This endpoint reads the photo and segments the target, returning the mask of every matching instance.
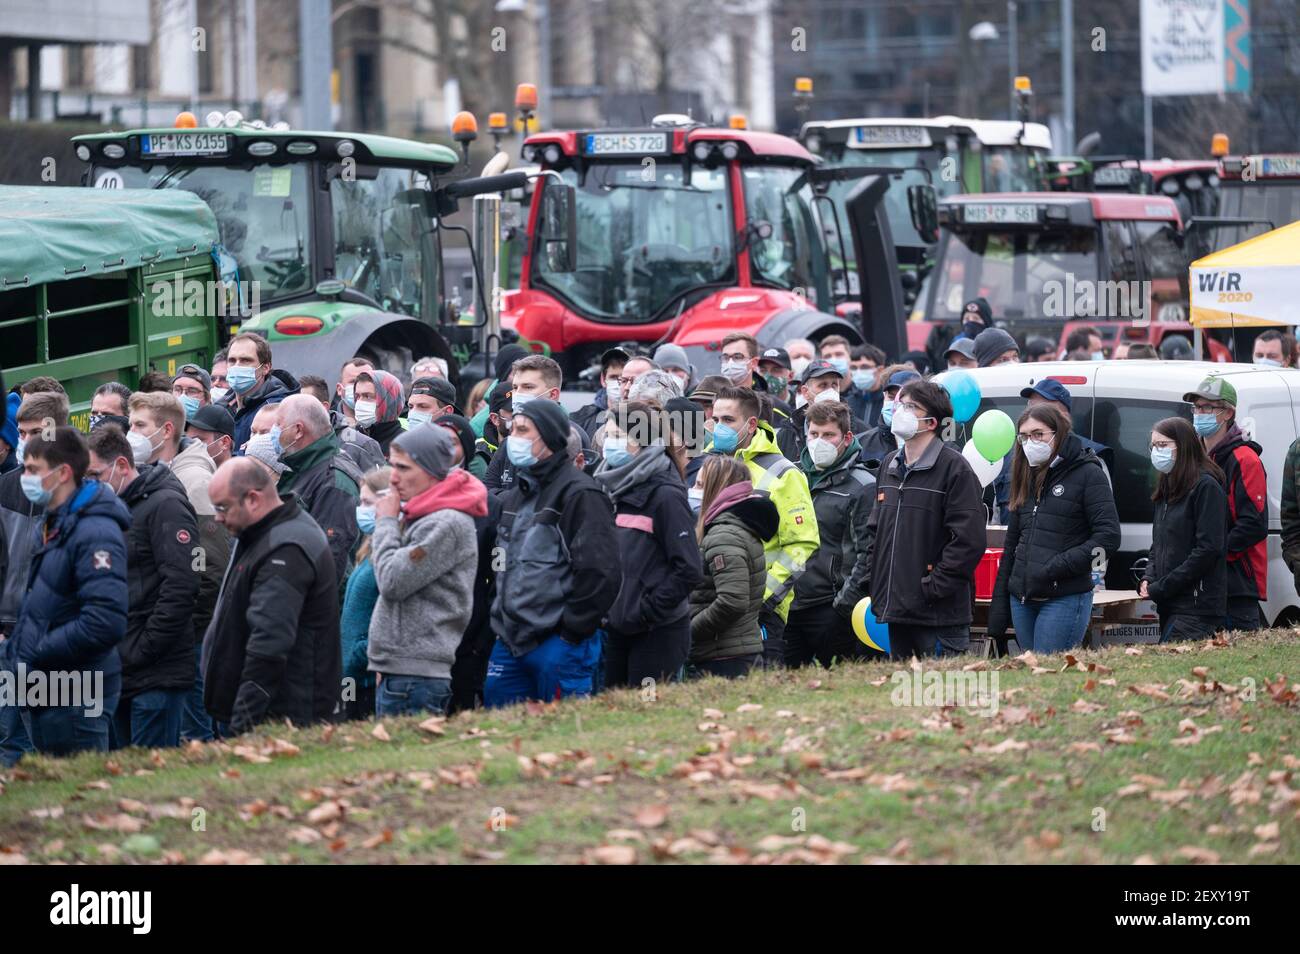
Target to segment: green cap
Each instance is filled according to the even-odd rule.
[[[1216,375],[1210,375],[1200,382],[1195,391],[1186,393],[1183,397],[1184,402],[1191,403],[1198,399],[1224,402],[1235,408],[1237,404],[1237,394],[1235,388],[1226,378]]]

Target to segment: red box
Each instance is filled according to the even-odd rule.
[[[991,599],[1000,565],[1003,548],[988,548],[977,567],[974,578],[976,599]]]

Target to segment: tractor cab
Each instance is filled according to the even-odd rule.
[[[939,204],[941,234],[934,266],[909,320],[909,341],[914,348],[924,348],[935,324],[958,325],[965,301],[982,296],[990,303],[995,323],[1009,331],[1022,345],[1029,336],[1041,336],[1063,348],[1071,329],[1084,325],[1099,329],[1107,357],[1122,343],[1159,343],[1170,333],[1193,339],[1188,317],[1188,275],[1181,216],[1173,198],[1119,193],[1065,193],[1047,192],[950,197]],[[1217,341],[1208,344],[1215,359],[1226,360],[1227,350]]]
[[[886,255],[883,235],[867,236],[868,258],[879,273],[857,282],[870,303],[867,312],[879,329],[834,314],[836,296],[850,294],[844,264],[851,239],[839,224],[862,213],[872,223],[889,183],[858,183],[869,196],[842,219],[817,193],[818,161],[799,143],[785,136],[739,128],[710,127],[671,113],[643,128],[544,132],[526,138],[521,159],[541,167],[517,289],[502,294],[502,324],[530,344],[545,345],[575,376],[612,343],[639,342],[648,347],[667,340],[698,351],[700,373],[717,366],[721,338],[731,330],[749,331],[765,345],[796,337],[819,338],[834,331],[855,341],[899,339],[902,311],[896,291],[897,267]],[[552,228],[552,207],[562,207],[570,195],[576,211],[576,229],[571,239]]]
[[[1230,246],[1268,230],[1300,220],[1300,153],[1281,154],[1273,153],[1242,156],[1224,156],[1217,171],[1220,179],[1220,214],[1226,222],[1240,220],[1234,227],[1223,226],[1205,252]]]

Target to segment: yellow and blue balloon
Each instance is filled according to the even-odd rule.
[[[864,597],[854,607],[851,617],[853,629],[858,639],[869,647],[885,653],[890,653],[890,645],[888,625],[879,621],[872,610],[870,597]]]

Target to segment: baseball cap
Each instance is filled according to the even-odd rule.
[[[1210,375],[1201,381],[1195,390],[1184,394],[1183,402],[1191,403],[1198,399],[1224,402],[1235,408],[1237,404],[1237,394],[1234,386],[1223,377],[1218,375]]]
[[[962,336],[954,340],[945,352],[945,357],[951,353],[956,352],[971,360],[975,360],[975,352],[973,339]]]
[[[458,397],[455,386],[449,381],[443,378],[429,377],[423,377],[415,381],[412,385],[410,395],[418,394],[432,396],[443,404],[455,407]]]
[[[212,387],[211,378],[208,372],[197,365],[192,363],[187,363],[179,367],[173,380],[177,377],[189,377],[199,381],[205,391],[209,391]]]
[[[913,380],[919,380],[922,376],[917,372],[910,369],[893,372],[883,390],[888,390],[900,388]]]
[[[204,431],[223,434],[233,439],[235,435],[235,422],[231,414],[224,406],[209,404],[201,407],[188,422],[187,427]]]
[[[792,364],[786,349],[777,347],[773,347],[766,349],[760,353],[759,358],[760,365],[764,360],[775,363],[788,370],[792,368]]]
[[[498,385],[498,387],[494,388],[489,400],[489,409],[490,413],[498,413],[504,410],[511,409],[513,405],[513,389]]]
[[[817,359],[809,362],[801,379],[801,383],[805,384],[816,377],[830,374],[841,375],[838,369],[828,361],[821,359]]]
[[[1033,394],[1037,394],[1047,400],[1064,404],[1067,410],[1072,410],[1072,397],[1067,387],[1058,380],[1046,378],[1029,387],[1022,389],[1020,396],[1027,399]]]
[[[626,364],[630,359],[629,352],[620,347],[611,347],[602,353],[600,360],[602,373],[606,372],[611,364],[615,363]]]

